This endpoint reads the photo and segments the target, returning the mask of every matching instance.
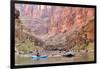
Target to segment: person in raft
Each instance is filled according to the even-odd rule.
[[[35,51],[37,52],[36,56],[40,56],[40,55],[38,50]]]

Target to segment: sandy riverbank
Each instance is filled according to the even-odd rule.
[[[67,52],[63,51],[47,51],[43,52],[40,52],[40,55],[44,56],[53,57],[61,57]],[[91,51],[93,50],[86,52],[88,51],[83,51],[83,50],[79,52],[74,52],[75,54],[75,56],[80,56],[86,53],[93,53],[94,55],[94,51]],[[31,56],[36,55],[36,53],[24,54],[17,54],[17,53],[15,54],[23,57],[33,57]]]

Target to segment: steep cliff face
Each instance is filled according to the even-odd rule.
[[[20,54],[31,53],[35,50],[40,50],[44,49],[38,46],[43,45],[43,43],[40,39],[35,36],[34,37],[34,33],[33,35],[30,30],[22,23],[19,17],[18,16],[15,20],[15,52],[19,53]]]
[[[64,8],[60,10],[53,14],[52,18],[51,16],[51,21],[49,33],[54,33],[61,32],[61,33],[65,31],[71,31],[73,28],[78,29],[79,29],[86,24],[93,18],[94,18],[94,9],[88,8],[77,8],[67,7],[69,8],[64,7]],[[58,11],[58,9],[57,7],[54,11],[56,11],[57,8]],[[61,13],[58,13],[59,12]]]
[[[16,7],[17,8],[20,10],[21,15],[21,18],[23,22],[27,26],[31,29],[32,29],[33,32],[36,32],[37,31],[36,35],[37,33],[38,35],[41,34],[41,31],[44,31],[44,34],[49,33],[49,34],[58,33],[62,33],[62,32],[71,30],[73,28],[80,28],[88,22],[93,18],[94,18],[94,10],[93,8],[89,8],[73,7],[68,7],[52,6],[48,6],[40,5],[42,6],[36,5],[23,5],[23,7],[21,5],[17,4]],[[20,8],[20,9],[17,7],[21,7],[22,7],[22,9]],[[40,31],[40,33],[37,32]]]
[[[17,26],[21,28],[16,31],[17,32],[19,33],[17,33],[16,34],[17,37],[17,34],[21,34],[23,32],[20,30],[24,28],[25,32],[26,30],[30,33],[45,43],[41,46],[44,46],[46,50],[47,48],[45,47],[53,47],[54,49],[54,45],[56,47],[62,47],[64,49],[69,49],[76,45],[76,44],[81,45],[87,42],[87,40],[89,41],[93,41],[94,39],[94,12],[95,12],[93,8],[89,8],[73,7],[66,7],[62,6],[64,7],[56,6],[48,6],[40,5],[42,6],[36,5],[25,5],[21,6],[20,4],[16,4],[16,8],[19,9],[20,13],[20,19],[23,25]],[[22,35],[22,37],[18,37],[18,39],[24,39],[24,40],[27,38]],[[18,7],[23,7],[21,8]]]

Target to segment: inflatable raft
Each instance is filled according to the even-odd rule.
[[[70,52],[65,53],[63,56],[66,57],[71,57],[75,56],[75,53],[70,51]]]
[[[48,58],[48,56],[32,56],[32,59],[44,59]]]

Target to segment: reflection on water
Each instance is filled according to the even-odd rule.
[[[39,64],[43,64],[56,63],[62,63],[75,62],[81,62],[90,61],[94,61],[94,54],[92,53],[86,53],[82,54],[80,56],[70,57],[50,57],[46,59],[34,60],[33,61],[31,57],[25,57],[17,55],[15,57],[15,64],[18,65],[29,65],[33,64],[31,65]]]

